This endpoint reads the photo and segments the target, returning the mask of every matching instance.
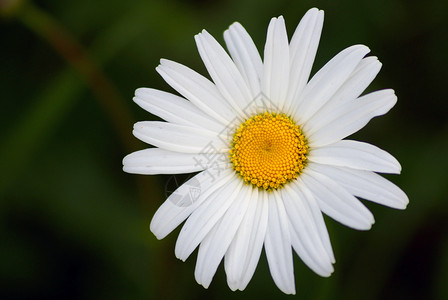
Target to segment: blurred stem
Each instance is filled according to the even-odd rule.
[[[139,142],[129,133],[132,127],[132,120],[131,115],[118,92],[95,62],[91,59],[87,52],[65,28],[48,14],[29,1],[23,0],[0,0],[0,16],[7,19],[16,18],[22,22],[25,26],[51,45],[69,64],[80,76],[83,81],[91,88],[99,103],[110,119],[121,143],[125,152],[131,152],[139,148]],[[1,151],[2,164],[9,175],[0,180],[0,193],[4,191],[7,187],[27,165],[33,152],[42,142],[43,135],[56,123],[64,112],[75,102],[72,96],[67,96],[67,91],[75,93],[78,88],[76,80],[69,78],[73,75],[69,71],[63,73],[62,78],[57,78],[58,85],[51,93],[45,92],[43,98],[38,101],[28,113],[26,118],[12,130],[10,137],[6,139],[5,146]],[[136,177],[142,206],[146,207],[146,199],[150,198],[151,193],[150,189],[145,183],[143,177]]]
[[[116,89],[110,82],[106,76],[102,71],[89,56],[87,52],[75,38],[68,32],[54,19],[48,14],[31,3],[27,1],[21,8],[16,10],[17,17],[24,25],[50,44],[81,76],[86,83],[91,88],[99,103],[110,119],[116,131],[124,149],[128,152],[135,150],[137,146],[136,140],[129,133],[132,123],[132,119],[125,105],[123,105],[123,100]]]

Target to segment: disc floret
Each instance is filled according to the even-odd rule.
[[[287,183],[297,178],[305,166],[308,152],[308,147],[307,142],[300,128],[291,118],[284,114],[266,112],[255,115],[243,122],[237,129],[234,134],[231,146],[230,155],[230,159],[236,172],[246,183],[268,191],[281,188]]]

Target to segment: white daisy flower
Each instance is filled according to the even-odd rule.
[[[288,294],[295,294],[292,248],[307,266],[324,278],[332,273],[335,260],[322,212],[340,223],[358,230],[368,230],[374,222],[374,216],[356,197],[399,209],[407,207],[408,199],[404,192],[376,173],[400,173],[401,167],[398,161],[388,153],[370,144],[344,139],[362,128],[373,118],[389,111],[397,101],[393,90],[382,90],[360,96],[380,70],[381,64],[376,57],[364,57],[370,50],[364,45],[352,46],[340,52],[308,81],[322,30],[324,12],[314,8],[305,13],[289,43],[283,17],[273,18],[269,24],[263,62],[249,34],[238,22],[233,24],[223,34],[230,56],[206,30],[195,36],[200,55],[213,81],[178,63],[163,58],[156,70],[182,97],[154,89],[142,88],[136,90],[134,101],[144,109],[166,121],[137,122],[132,134],[155,147],[135,152],[123,158],[124,171],[139,174],[173,174],[199,172],[169,196],[153,217],[149,228],[160,240],[185,221],[176,243],[175,256],[185,261],[199,245],[195,275],[196,281],[207,289],[223,257],[228,286],[233,290],[244,290],[253,276],[264,245],[271,276],[280,290]]]

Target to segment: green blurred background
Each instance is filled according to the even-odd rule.
[[[402,176],[387,176],[408,194],[410,201],[407,211],[399,211],[368,203],[376,218],[376,225],[368,232],[354,231],[326,218],[337,261],[334,274],[329,278],[319,278],[295,256],[296,298],[305,299],[448,299],[448,133],[446,88],[448,76],[448,6],[445,0],[359,1],[355,0],[323,1],[287,1],[225,0],[210,2],[202,0],[176,1],[45,0],[33,1],[0,0],[0,94],[1,100],[0,129],[0,299],[238,299],[255,297],[286,298],[275,286],[270,277],[264,253],[252,281],[244,292],[231,292],[226,285],[224,270],[220,267],[209,289],[205,290],[194,281],[195,254],[185,264],[175,258],[173,250],[178,229],[160,242],[149,231],[149,220],[165,198],[165,187],[171,176],[137,176],[121,172],[121,160],[127,153],[147,147],[132,136],[132,125],[135,121],[156,119],[132,102],[134,89],[144,86],[173,91],[154,71],[160,58],[174,59],[206,75],[192,36],[205,28],[222,43],[222,32],[237,19],[250,32],[259,49],[263,49],[267,25],[272,16],[284,15],[290,35],[307,9],[315,6],[326,11],[325,24],[313,73],[344,47],[358,43],[367,44],[383,63],[383,69],[369,89],[394,88],[400,101],[388,115],[374,120],[354,137],[375,144],[395,155],[403,165]]]

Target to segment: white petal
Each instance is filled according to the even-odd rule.
[[[310,142],[313,147],[319,147],[336,142],[356,132],[362,128],[374,117],[387,113],[395,104],[397,100],[393,90],[380,90],[361,97],[356,100],[345,103],[331,110],[327,110],[315,115],[305,125],[304,130]]]
[[[391,155],[385,151],[373,145],[362,142],[350,140],[343,140],[321,148],[313,149],[308,156],[308,159],[313,162],[357,169],[385,173],[401,173],[401,167],[398,161]]]
[[[173,94],[149,88],[140,88],[136,90],[133,100],[141,107],[151,113],[158,116],[166,121],[177,124],[209,129],[218,133],[223,130],[223,125],[214,120],[208,115],[199,109],[191,102]]]
[[[275,191],[269,194],[269,204],[268,227],[266,232],[265,245],[265,249],[271,275],[278,288],[286,294],[295,294],[295,286],[292,255],[290,231],[288,221],[288,217],[282,200],[277,191]]]
[[[304,16],[298,25],[294,33],[290,43],[290,59],[291,63],[289,85],[284,111],[290,112],[294,102],[298,99],[308,81],[319,43],[320,38],[323,25],[324,16],[324,12],[320,11],[316,8],[311,8]]]
[[[381,62],[379,61],[377,57],[371,56],[363,59],[354,70],[350,76],[339,89],[331,99],[332,104],[338,105],[354,100],[360,96],[363,92],[370,84],[374,79],[379,72],[382,66]]]
[[[262,85],[262,90],[265,96],[270,100],[269,102],[271,105],[270,109],[280,111],[282,110],[287,93],[289,81],[289,71],[290,67],[289,56],[289,50],[288,39],[284,20],[282,16],[276,18],[272,18],[268,28],[267,37],[264,52],[264,65]]]
[[[230,207],[225,214],[204,239],[200,244],[195,272],[195,277],[197,282],[207,289],[219,265],[235,235],[242,220],[245,215],[250,201],[252,200],[250,196],[252,187],[242,186],[240,193],[233,195],[234,199]]]
[[[244,290],[248,284],[254,273],[262,250],[266,232],[268,220],[268,197],[258,192],[258,189],[252,189],[251,201],[249,202],[249,206],[237,232],[225,256],[224,266],[227,276],[227,282],[232,291],[238,290]]]
[[[314,127],[321,127],[332,120],[336,120],[335,114],[340,106],[343,106],[348,103],[353,101],[361,95],[361,94],[373,80],[381,69],[381,64],[376,57],[368,57],[361,60],[361,61],[356,68],[345,82],[331,98],[326,105],[315,114],[305,125],[305,129],[309,135],[315,131]]]
[[[316,200],[313,195],[305,185],[299,177],[294,183],[292,187],[293,187],[295,192],[301,195],[301,199],[307,204],[312,214],[313,218],[318,230],[319,236],[331,261],[331,263],[335,263],[335,259],[331,244],[330,239],[328,232],[322,213]]]
[[[354,195],[373,202],[394,208],[401,209],[405,209],[409,201],[407,195],[398,187],[391,182],[379,175],[373,172],[333,166],[317,164],[312,164],[312,168],[318,172],[324,174],[342,186],[350,193]]]
[[[173,192],[159,208],[153,217],[150,225],[150,229],[159,240],[166,236],[188,217],[203,201],[207,199],[209,195],[228,182],[229,178],[235,175],[229,170],[223,170],[209,169],[196,175],[190,179]]]
[[[209,163],[201,161],[201,154],[191,154],[174,152],[156,148],[151,148],[134,152],[126,156],[123,160],[123,170],[128,173],[152,175],[157,174],[177,174],[197,172],[209,167]]]
[[[182,95],[189,100],[199,108],[214,119],[226,125],[227,125],[236,117],[236,113],[233,110],[222,96],[217,88],[211,81],[187,67],[178,63],[165,59],[161,59],[160,64],[156,69],[159,74],[163,77],[166,82]]]
[[[228,146],[226,142],[214,133],[208,130],[165,122],[153,121],[146,121],[142,122],[139,122],[134,125],[133,133],[136,137],[145,142],[160,148],[176,152],[193,153],[201,153],[208,149],[216,153],[220,153],[228,151]]]
[[[362,59],[370,50],[366,46],[360,45],[356,45],[345,49],[338,54],[332,59],[321,69],[317,72],[306,86],[297,104],[295,111],[295,114],[300,123],[306,123],[318,110],[322,108],[342,85],[346,80]]]
[[[243,181],[238,179],[235,175],[230,178],[226,184],[209,196],[207,200],[199,207],[195,210],[185,223],[178,237],[175,248],[175,253],[176,257],[184,261],[185,261],[218,221],[220,220],[232,203],[236,196],[240,192]]]
[[[224,38],[228,49],[236,66],[246,81],[247,85],[250,89],[253,97],[257,96],[261,91],[260,86],[260,82],[262,74],[263,64],[261,58],[257,49],[249,34],[246,31],[241,24],[235,21],[224,33]]]
[[[311,162],[302,174],[301,179],[303,183],[310,191],[316,199],[321,210],[327,215],[337,221],[349,227],[360,230],[368,230],[374,222],[374,218],[372,214],[361,202],[332,180],[322,174],[321,174],[314,171],[310,168]]]
[[[332,258],[328,255],[320,237],[322,234],[326,234],[327,230],[323,233],[319,232],[320,228],[317,227],[314,220],[313,214],[301,191],[293,189],[289,185],[284,187],[281,194],[290,223],[290,229],[292,245],[298,254],[302,259],[312,270],[321,276],[328,277],[333,271],[332,262]]]
[[[248,106],[252,99],[252,96],[246,82],[229,56],[221,46],[207,31],[203,30],[201,33],[195,36],[196,43],[201,57],[210,75],[221,93],[228,102],[239,114],[241,116],[247,117],[244,111]]]

